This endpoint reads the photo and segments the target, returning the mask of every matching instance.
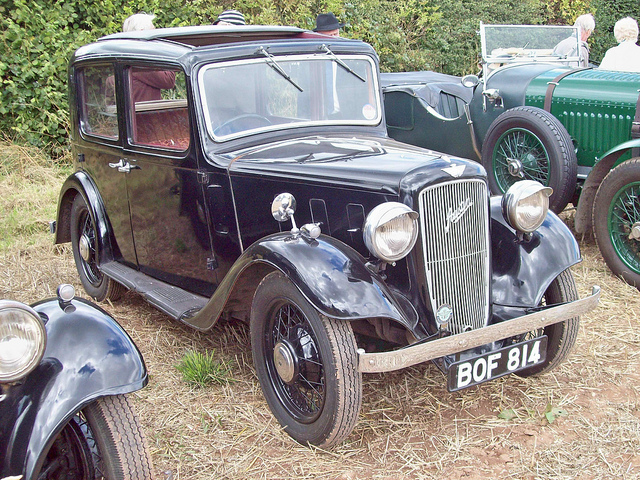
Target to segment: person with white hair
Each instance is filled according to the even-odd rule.
[[[631,17],[627,17],[617,21],[614,27],[614,35],[619,45],[608,49],[600,65],[600,69],[617,71],[640,72],[640,47],[636,44],[639,31],[637,21]]]
[[[580,60],[579,65],[586,68],[589,64],[589,47],[587,40],[591,35],[595,28],[595,21],[593,15],[589,14],[585,14],[578,17],[573,25],[579,28],[579,32],[580,38],[578,43],[574,36],[566,38],[557,45],[556,46],[553,53],[562,57],[574,57],[579,55]],[[577,46],[579,43],[579,52]]]
[[[154,29],[153,20],[155,17],[155,15],[143,13],[138,13],[130,16],[124,21],[123,26],[123,32],[140,31],[145,30]]]

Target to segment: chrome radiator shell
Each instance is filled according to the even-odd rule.
[[[426,287],[432,309],[438,322],[448,323],[448,330],[455,334],[484,327],[488,323],[489,312],[490,278],[489,198],[487,184],[482,179],[461,179],[428,187],[418,194],[422,253],[424,259]]]

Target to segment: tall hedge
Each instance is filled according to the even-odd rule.
[[[607,49],[617,45],[613,32],[614,24],[623,17],[631,16],[640,22],[640,2],[637,0],[592,0],[592,10],[595,11],[596,24],[596,28],[592,36],[589,41],[591,47],[590,58],[598,62],[602,59]]]
[[[156,14],[155,25],[163,27],[212,23],[218,13],[227,8],[236,8],[244,13],[249,23],[291,25],[312,29],[318,13],[332,11],[348,26],[343,29],[343,36],[361,39],[373,45],[380,56],[382,71],[428,69],[459,75],[478,71],[479,22],[524,24],[571,23],[581,11],[596,10],[597,27],[593,39],[592,57],[599,58],[612,43],[612,25],[618,17],[639,12],[640,6],[636,0],[302,0],[104,0],[95,3],[85,0],[1,0],[0,9],[1,39],[4,49],[0,62],[0,133],[12,139],[47,148],[55,155],[63,152],[66,147],[68,126],[66,72],[68,59],[75,49],[104,35],[119,31],[126,16],[142,11]]]

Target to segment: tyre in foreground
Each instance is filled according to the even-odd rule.
[[[362,376],[357,369],[357,355],[355,339],[349,323],[322,316],[314,309],[291,282],[279,271],[266,276],[258,287],[253,300],[250,329],[254,364],[266,399],[272,412],[288,434],[300,443],[328,447],[342,441],[350,434],[356,423],[362,401]]]
[[[51,480],[64,479],[149,480],[153,477],[149,451],[139,423],[131,405],[125,395],[99,398],[90,404],[72,418],[55,440],[48,454],[38,478]]]

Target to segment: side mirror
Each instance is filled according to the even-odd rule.
[[[275,220],[279,222],[284,222],[288,220],[292,217],[295,212],[296,206],[296,202],[295,198],[292,194],[288,193],[281,193],[273,200],[271,208],[272,214]]]

